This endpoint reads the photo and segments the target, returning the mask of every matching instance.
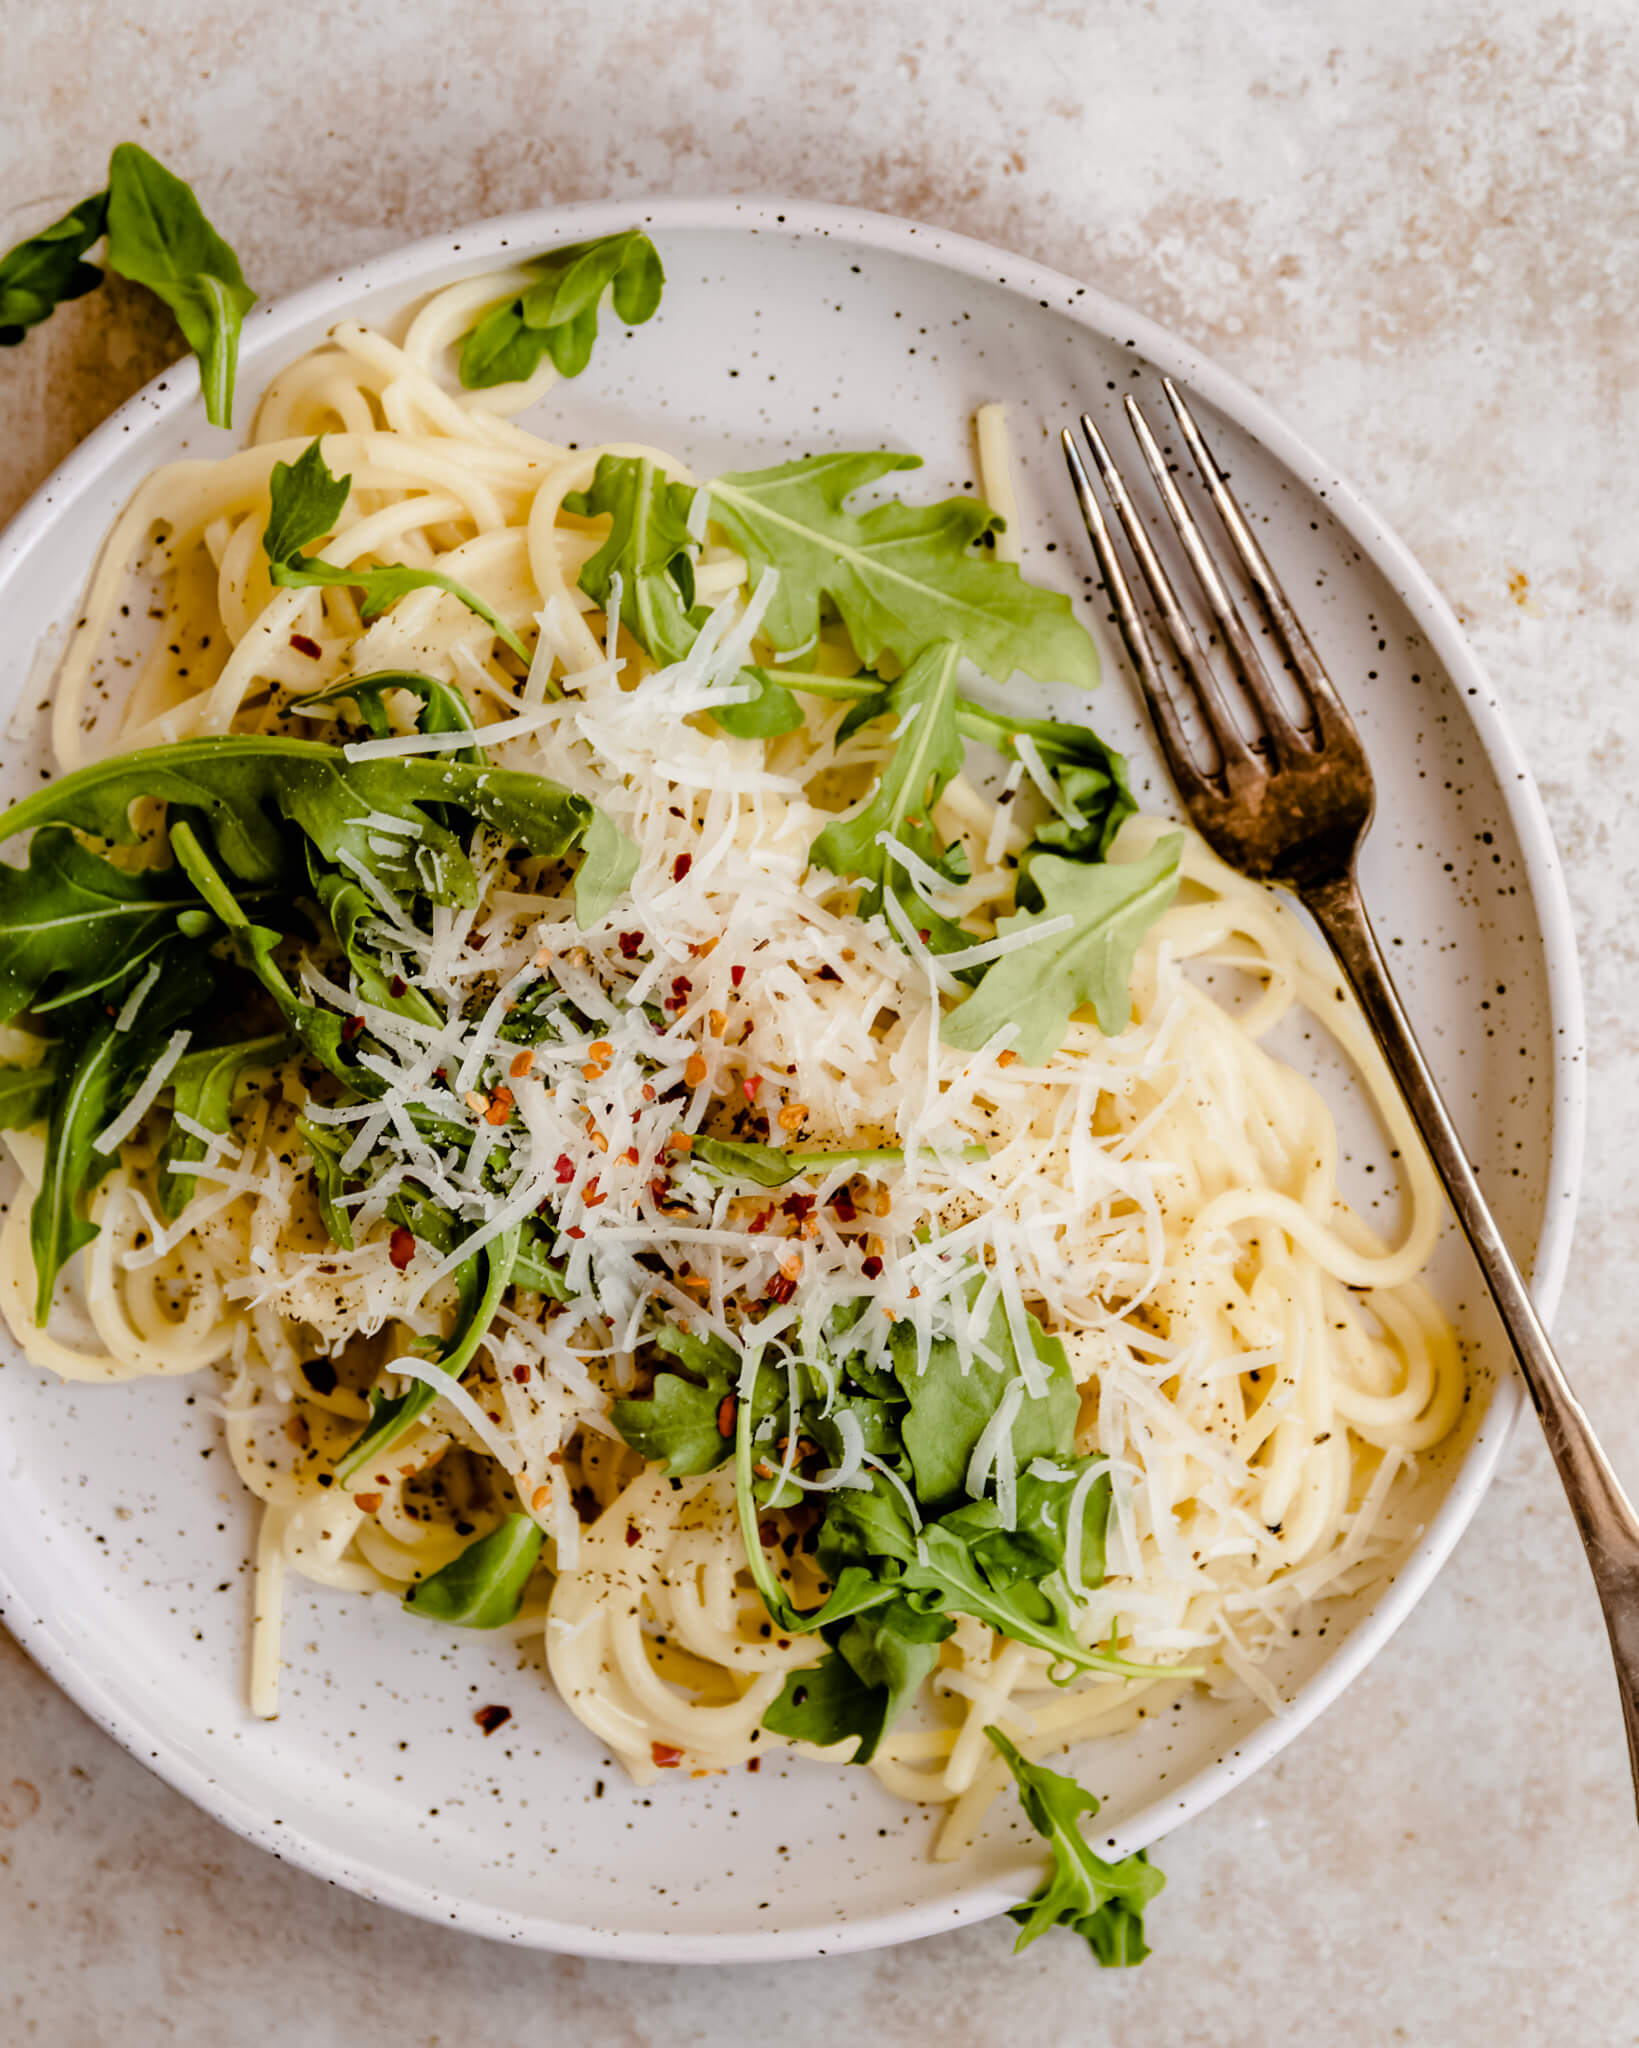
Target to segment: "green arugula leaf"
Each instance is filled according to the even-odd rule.
[[[1011,1384],[1022,1376],[1005,1310],[998,1299],[986,1333],[985,1346],[1003,1362],[998,1370],[973,1356],[965,1372],[954,1340],[934,1339],[924,1368],[918,1372],[916,1335],[908,1320],[895,1324],[890,1354],[910,1407],[903,1425],[903,1442],[912,1462],[918,1499],[936,1510],[966,1496],[966,1475],[974,1451]],[[1026,1313],[1038,1361],[1046,1369],[1047,1391],[1040,1396],[1024,1395],[1010,1431],[1015,1460],[1020,1468],[1035,1457],[1050,1457],[1071,1451],[1079,1403],[1074,1379],[1062,1344]],[[982,1283],[977,1274],[969,1298]]]
[[[646,235],[633,230],[549,251],[529,265],[538,279],[523,294],[492,307],[467,336],[460,359],[460,382],[469,389],[526,380],[547,356],[561,375],[571,378],[585,369],[598,335],[598,304],[607,287],[617,316],[629,327],[648,321],[658,307],[665,279],[660,258]]]
[[[316,438],[293,464],[275,463],[270,478],[270,515],[262,540],[273,584],[286,587],[348,587],[362,592],[361,617],[369,623],[414,589],[435,587],[452,595],[474,612],[523,663],[530,663],[530,650],[485,600],[456,579],[440,571],[395,564],[369,568],[335,566],[303,552],[307,546],[331,533],[351,490],[352,477],[334,478],[323,458],[321,440]]]
[[[38,832],[30,844],[26,869],[0,865],[0,1022],[8,1021],[27,1007],[49,1012],[95,994],[130,974],[178,932],[180,920],[199,913],[198,894],[176,867],[128,872],[84,848],[69,830],[53,826]]]
[[[106,260],[111,269],[154,292],[169,306],[200,365],[201,386],[208,419],[216,426],[230,426],[237,357],[243,318],[257,298],[245,283],[236,255],[209,224],[191,188],[134,143],[120,143],[111,155],[106,210]]]
[[[1143,1850],[1111,1864],[1088,1846],[1079,1824],[1080,1814],[1095,1815],[1100,1802],[1068,1776],[1026,1760],[1005,1734],[992,1724],[984,1732],[1005,1761],[1017,1784],[1022,1806],[1033,1827],[1048,1841],[1053,1855],[1050,1872],[1030,1898],[1008,1912],[1021,1929],[1014,1951],[1022,1950],[1053,1926],[1065,1926],[1084,1937],[1103,1966],[1137,1965],[1150,1953],[1143,1940],[1143,1911],[1166,1884]]]
[[[1086,689],[1097,683],[1096,649],[1065,596],[1029,585],[1014,567],[970,552],[971,545],[996,525],[996,515],[974,498],[954,498],[923,508],[890,501],[858,515],[845,509],[848,498],[892,473],[919,466],[918,457],[880,452],[834,454],[720,477],[710,485],[712,522],[747,556],[753,588],[771,567],[781,580],[763,621],[764,636],[779,650],[805,646],[819,630],[823,600],[834,603],[864,666],[873,669],[885,652],[907,667],[934,641],[948,639],[998,682],[1017,672]]]
[[[817,1664],[789,1673],[780,1694],[765,1711],[760,1725],[779,1736],[825,1748],[856,1737],[859,1745],[849,1761],[864,1764],[873,1755],[886,1726],[884,1687],[861,1678],[851,1663],[836,1649],[829,1649]]]
[[[974,1501],[942,1517],[942,1526],[963,1538],[991,1586],[1003,1590],[1024,1579],[1035,1581],[1067,1570],[1070,1538],[1069,1506],[1077,1484],[1092,1457],[1060,1461],[1069,1476],[1061,1480],[1043,1478],[1025,1469],[1017,1478],[1014,1529],[1004,1529],[994,1499]],[[1079,1564],[1082,1585],[1091,1589],[1102,1583],[1111,1488],[1107,1473],[1090,1484],[1083,1502]]]
[[[1033,743],[1038,759],[1056,785],[1065,809],[1080,816],[1081,823],[1056,815],[1042,822],[1034,834],[1035,844],[1073,859],[1103,862],[1122,823],[1136,812],[1124,757],[1088,728],[1052,721],[1014,717],[962,699],[958,705],[958,726],[965,736],[991,746],[1006,757],[1019,760],[1018,741],[1022,737]]]
[[[694,1333],[665,1322],[651,1336],[658,1348],[678,1361],[678,1368],[657,1372],[650,1395],[614,1401],[609,1417],[628,1445],[646,1458],[663,1462],[672,1477],[694,1476],[712,1470],[733,1454],[733,1437],[720,1431],[721,1404],[734,1392],[742,1364],[736,1352],[715,1333]]]
[[[614,578],[620,577],[620,621],[662,667],[684,659],[711,613],[694,604],[694,579],[687,520],[694,489],[671,481],[647,458],[600,456],[591,489],[565,497],[566,509],[585,516],[609,516],[612,528],[598,551],[582,568],[578,586],[605,610],[614,602]],[[737,681],[755,686],[757,695],[749,701],[719,706],[712,713],[721,727],[736,737],[772,737],[801,725],[803,716],[794,696],[764,669],[742,668]]]
[[[620,577],[620,621],[662,667],[684,659],[699,632],[688,616],[693,600],[688,514],[694,488],[668,480],[658,466],[646,458],[603,455],[599,459],[590,490],[565,498],[565,508],[584,516],[609,516],[612,527],[598,550],[582,567],[578,586],[605,610],[612,603],[614,578]]]
[[[381,671],[343,679],[329,688],[291,699],[290,709],[301,710],[340,701],[353,701],[374,738],[388,738],[393,732],[384,701],[393,691],[402,691],[422,701],[415,728],[424,733],[474,732],[475,728],[466,700],[454,685],[415,671]],[[451,758],[477,766],[484,765],[487,757],[479,745],[456,749]]]
[[[1040,906],[998,919],[998,935],[1026,932],[1066,913],[1074,925],[993,961],[974,992],[945,1017],[941,1032],[944,1043],[969,1052],[979,1051],[1005,1024],[1019,1024],[1010,1048],[1028,1065],[1047,1059],[1061,1045],[1072,1014],[1085,1002],[1093,1005],[1101,1031],[1112,1037],[1127,1027],[1132,960],[1145,933],[1170,904],[1177,889],[1183,837],[1177,833],[1159,840],[1150,853],[1138,861],[1088,865],[1048,853],[1032,861],[1027,881]]]
[[[696,1138],[689,1158],[725,1178],[742,1179],[767,1188],[780,1187],[801,1176],[820,1177],[838,1167],[847,1166],[863,1171],[879,1166],[902,1163],[904,1155],[900,1147],[872,1147],[830,1150],[783,1149],[753,1142]],[[962,1148],[959,1157],[972,1163],[989,1158],[988,1148],[977,1144]]]
[[[208,960],[200,947],[179,939],[160,957],[162,971],[129,1029],[121,1032],[116,1021],[101,1016],[89,1029],[57,1050],[57,1084],[51,1097],[42,1181],[30,1211],[30,1238],[37,1281],[36,1320],[42,1328],[47,1321],[57,1277],[69,1258],[98,1236],[98,1227],[83,1214],[83,1204],[115,1163],[118,1151],[101,1152],[94,1141],[132,1098],[165,1045],[178,1019],[198,1009],[211,996],[214,980]]]
[[[296,1127],[308,1151],[321,1215],[332,1240],[339,1247],[350,1250],[353,1246],[350,1213],[340,1206],[340,1199],[348,1190],[339,1163],[351,1144],[350,1136],[327,1125],[316,1125],[304,1116],[297,1116]]]
[[[14,246],[0,261],[0,347],[21,343],[28,328],[45,320],[60,305],[88,293],[101,282],[103,271],[81,259],[105,231],[108,197],[106,191],[87,198],[54,223]]]
[[[544,1541],[544,1531],[526,1514],[513,1513],[496,1529],[470,1543],[450,1564],[411,1586],[402,1603],[406,1610],[449,1625],[485,1629],[500,1627],[516,1618]]]
[[[945,851],[930,825],[931,812],[947,784],[963,769],[964,751],[955,716],[958,651],[955,641],[941,640],[925,648],[890,691],[890,707],[906,726],[869,802],[857,815],[831,823],[817,836],[810,850],[811,863],[843,876],[856,876],[871,886],[861,904],[862,914],[869,915],[879,906],[884,879],[896,864],[877,841],[880,834],[889,833],[931,864],[941,860]]]
[[[463,1301],[449,1345],[436,1362],[439,1372],[458,1383],[489,1329],[514,1270],[520,1238],[520,1225],[514,1224],[483,1244],[461,1274]],[[436,1388],[418,1379],[402,1394],[390,1397],[371,1391],[372,1418],[369,1426],[334,1466],[336,1480],[344,1482],[399,1440],[439,1396]],[[480,1261],[484,1272],[481,1291],[474,1282]]]
[[[46,1120],[57,1084],[56,1049],[51,1048],[36,1065],[0,1065],[0,1130],[26,1130]]]
[[[169,1081],[173,1096],[173,1116],[185,1116],[205,1130],[223,1135],[229,1130],[233,1100],[244,1078],[252,1072],[268,1072],[292,1051],[291,1041],[279,1033],[188,1052],[172,1070]],[[186,1169],[205,1155],[206,1142],[174,1123],[163,1150],[157,1188],[159,1209],[169,1219],[174,1219],[193,1197],[197,1179]]]
[[[436,806],[452,805],[538,856],[561,857],[596,838],[597,857],[588,901],[607,907],[608,893],[628,856],[624,839],[586,799],[534,774],[423,756],[350,762],[342,751],[317,741],[247,735],[200,738],[108,758],[51,783],[0,816],[0,840],[45,824],[67,824],[118,843],[136,840],[129,808],[146,795],[198,814],[208,823],[218,858],[240,884],[291,886],[296,876],[279,818],[299,828],[329,865],[365,869],[396,895],[458,905],[474,901],[478,881],[461,843],[435,816]],[[407,830],[401,842],[381,832],[383,815],[402,819]],[[219,899],[209,907],[226,917]]]

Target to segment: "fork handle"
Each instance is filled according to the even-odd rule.
[[[1535,1405],[1593,1571],[1616,1665],[1635,1787],[1639,1796],[1639,1523],[1553,1350],[1517,1265],[1503,1240],[1391,980],[1388,967],[1368,919],[1353,873],[1338,881],[1305,887],[1301,893],[1355,991],[1369,1025],[1397,1081],[1481,1270]]]

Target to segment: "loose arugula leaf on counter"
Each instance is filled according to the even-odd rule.
[[[229,1130],[233,1099],[247,1074],[269,1071],[293,1049],[290,1039],[274,1033],[186,1053],[170,1074],[174,1118],[185,1117],[209,1133],[224,1134]],[[173,1220],[193,1197],[197,1181],[187,1168],[204,1157],[207,1142],[174,1121],[163,1152],[157,1190],[160,1211]]]
[[[126,871],[84,848],[69,830],[54,825],[38,832],[29,846],[27,867],[19,869],[0,863],[0,1022],[8,1022],[25,1008],[47,1013],[93,995],[125,976],[202,915],[198,895],[177,868]]]
[[[236,254],[209,224],[191,188],[135,143],[120,143],[111,155],[106,220],[108,266],[133,282],[146,286],[169,306],[198,361],[207,418],[216,426],[230,426],[238,347],[244,315],[257,300],[246,284]]]
[[[1084,1003],[1093,1005],[1101,1031],[1113,1037],[1127,1026],[1132,961],[1144,933],[1170,904],[1177,888],[1183,837],[1175,833],[1164,838],[1140,861],[1089,865],[1049,853],[1033,860],[1020,894],[1033,893],[1036,905],[997,920],[999,935],[1029,931],[1067,914],[1073,923],[991,963],[974,993],[946,1016],[940,1034],[946,1045],[978,1052],[1005,1024],[1019,1025],[1009,1048],[1028,1065],[1045,1060],[1061,1045],[1072,1013]]]
[[[528,648],[487,602],[456,579],[440,571],[393,564],[369,568],[335,566],[303,551],[332,532],[350,493],[352,477],[334,478],[323,458],[321,440],[316,438],[293,464],[275,463],[270,478],[270,516],[262,538],[273,584],[288,587],[346,587],[361,591],[361,618],[371,622],[415,588],[435,588],[452,595],[483,620],[510,651],[527,664],[531,658]]]
[[[528,265],[538,280],[517,296],[492,307],[468,334],[460,356],[459,381],[469,389],[527,380],[548,356],[560,374],[571,378],[585,369],[598,335],[598,303],[607,287],[617,316],[629,327],[646,322],[658,307],[665,279],[660,260],[648,236],[632,230],[549,251]]]
[[[984,1731],[1013,1774],[1027,1818],[1052,1847],[1052,1869],[1031,1897],[1008,1912],[1022,1930],[1014,1947],[1017,1953],[1053,1926],[1064,1926],[1084,1937],[1102,1966],[1136,1966],[1150,1953],[1143,1939],[1143,1911],[1165,1886],[1165,1879],[1141,1850],[1112,1864],[1089,1848],[1079,1824],[1080,1814],[1096,1815],[1100,1802],[1070,1777],[1026,1760],[1007,1736],[991,1724]]]
[[[1065,596],[1028,584],[1015,567],[971,552],[971,545],[997,524],[996,515],[974,498],[953,498],[922,508],[891,500],[858,514],[845,509],[848,498],[894,472],[921,466],[915,456],[876,451],[835,454],[717,478],[709,485],[712,522],[747,556],[753,589],[770,568],[779,570],[779,586],[763,620],[764,637],[777,649],[805,646],[820,629],[822,601],[833,602],[865,667],[874,669],[885,652],[907,667],[932,642],[951,638],[987,675],[1004,682],[1016,671],[1088,690],[1098,681],[1096,650]]]
[[[101,283],[103,271],[83,259],[87,251],[105,232],[108,194],[103,191],[83,201],[58,220],[13,247],[0,261],[0,347],[20,344],[28,328],[47,319],[57,306],[84,295]]]
[[[498,1528],[474,1540],[449,1564],[410,1587],[401,1604],[410,1611],[450,1625],[488,1629],[502,1626],[516,1618],[544,1541],[544,1531],[527,1515],[513,1512]]]
[[[207,221],[191,188],[134,143],[121,143],[112,151],[107,189],[89,197],[56,222],[15,246],[0,262],[0,346],[14,345],[59,305],[93,290],[104,273],[82,259],[95,241],[106,234],[106,266],[160,296],[171,309],[199,364],[207,416],[214,425],[230,426],[238,344],[244,315],[257,299],[245,283],[236,255]]]

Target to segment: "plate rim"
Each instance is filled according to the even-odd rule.
[[[527,209],[427,235],[251,309],[240,351],[256,355],[308,321],[407,284],[461,256],[478,270],[523,240],[540,249],[641,223],[657,232],[735,230],[846,240],[923,260],[1038,299],[1107,338],[1119,334],[1153,366],[1189,386],[1325,498],[1331,514],[1393,587],[1452,681],[1498,783],[1502,804],[1519,842],[1542,951],[1553,1052],[1548,1166],[1531,1285],[1539,1310],[1551,1319],[1567,1270],[1585,1144],[1586,1076],[1583,994],[1567,883],[1539,790],[1491,682],[1447,602],[1400,536],[1352,484],[1245,383],[1159,323],[1069,273],[956,231],[868,209],[774,195],[728,193],[606,199]],[[740,1963],[840,1954],[904,1942],[996,1915],[1012,1902],[1012,1887],[979,1881],[958,1898],[924,1902],[852,1920],[720,1934],[605,1929],[488,1907],[370,1866],[267,1818],[246,1798],[124,1713],[46,1622],[24,1609],[0,1556],[0,1617],[35,1663],[100,1727],[167,1784],[254,1845],[373,1902],[482,1936],[565,1953],[640,1961]],[[1486,1493],[1526,1401],[1517,1368],[1498,1379],[1487,1421],[1422,1536],[1375,1607],[1281,1716],[1261,1721],[1237,1749],[1189,1782],[1187,1797],[1152,1800],[1122,1832],[1146,1843],[1210,1805],[1272,1758],[1325,1710],[1382,1648],[1433,1582]],[[191,356],[161,372],[98,426],[31,494],[0,535],[0,593],[40,536],[133,434],[190,409],[199,397],[198,365]]]

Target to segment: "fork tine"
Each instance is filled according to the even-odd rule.
[[[1068,428],[1061,430],[1061,441],[1074,491],[1107,590],[1113,602],[1120,631],[1137,674],[1173,777],[1186,799],[1210,787],[1195,762],[1164,675],[1096,497],[1081,456]]]
[[[1144,415],[1131,395],[1123,403],[1133,432],[1242,681],[1252,697],[1278,761],[1285,765],[1295,758],[1302,744],[1227,588],[1200,529],[1181,493]]]
[[[1190,408],[1170,377],[1163,377],[1163,390],[1236,554],[1275,627],[1317,721],[1322,744],[1337,734],[1355,736],[1353,723],[1283,589],[1207,445]]]
[[[1106,490],[1191,684],[1201,716],[1219,751],[1221,773],[1236,797],[1248,795],[1263,782],[1265,771],[1233,716],[1132,501],[1121,474],[1090,415],[1083,413],[1079,422]]]

